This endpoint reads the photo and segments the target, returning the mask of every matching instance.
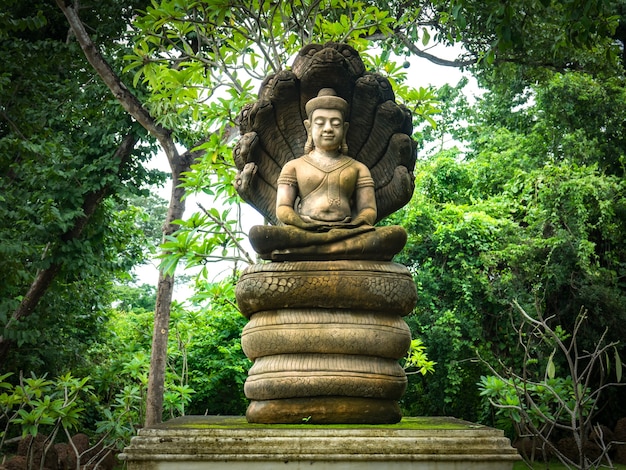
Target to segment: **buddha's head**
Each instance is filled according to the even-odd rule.
[[[313,98],[306,103],[305,108],[308,118],[304,122],[307,132],[307,140],[304,151],[308,154],[313,148],[317,148],[327,151],[332,151],[336,150],[343,154],[347,154],[346,134],[349,124],[345,121],[348,111],[348,102],[335,94],[337,93],[331,88],[323,88],[319,92],[317,97]]]

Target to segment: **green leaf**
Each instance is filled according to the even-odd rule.
[[[495,61],[495,51],[492,47],[488,52],[485,57],[485,60],[488,65],[492,65]]]
[[[548,378],[553,379],[554,379],[555,375],[555,365],[553,359],[554,356],[556,352],[556,350],[554,350],[550,356],[547,363],[546,370],[546,374]]]
[[[422,43],[424,46],[428,45],[429,42],[431,37],[429,32],[427,28],[423,28],[422,33]]]
[[[615,359],[616,379],[618,383],[621,382],[622,378],[622,362],[617,349],[618,348],[614,347]]]

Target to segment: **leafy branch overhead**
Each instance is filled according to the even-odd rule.
[[[347,42],[363,52],[369,44],[367,37],[381,32],[386,36],[393,34],[391,26],[395,21],[386,10],[359,1],[291,2],[177,2],[155,3],[133,22],[136,38],[133,53],[125,56],[128,63],[126,70],[135,70],[135,83],[144,82],[152,92],[148,104],[162,121],[180,123],[180,116],[193,115],[194,125],[210,127],[218,123],[233,122],[237,113],[220,113],[217,120],[213,103],[222,100],[220,89],[226,90],[230,107],[238,102],[240,107],[253,99],[252,81],[259,83],[268,75],[282,70],[303,46],[312,42],[324,43],[330,41]]]
[[[486,66],[496,63],[515,63],[564,70],[572,68],[611,67],[620,53],[615,41],[619,24],[619,13],[613,5],[597,0],[571,0],[563,2],[520,0],[496,6],[470,1],[423,1],[410,6],[400,1],[385,2],[356,0],[227,1],[166,0],[152,3],[132,23],[132,52],[125,55],[126,71],[134,71],[134,84],[144,83],[150,91],[145,105],[162,125],[171,129],[184,140],[192,133],[206,134],[227,122],[234,123],[239,107],[252,100],[257,84],[269,74],[282,70],[302,47],[313,42],[345,42],[363,53],[369,69],[394,77],[397,71],[388,71],[390,52],[401,57],[417,56],[438,64],[457,67]],[[439,56],[432,47],[443,44],[457,46],[457,57],[448,60]],[[602,51],[608,60],[601,66],[584,49]],[[368,52],[373,46],[377,48],[368,61]]]

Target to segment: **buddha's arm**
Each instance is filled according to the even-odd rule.
[[[297,187],[289,184],[278,184],[277,194],[276,211],[277,218],[285,224],[299,227],[303,229],[311,229],[316,227],[316,225],[310,222],[306,222],[298,215],[294,209],[295,201],[297,197]]]
[[[377,212],[375,200],[374,188],[360,188],[356,195],[357,215],[352,222],[355,225],[374,225],[377,216]]]

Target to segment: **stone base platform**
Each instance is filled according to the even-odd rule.
[[[128,470],[204,470],[221,469],[246,470],[301,469],[366,470],[382,469],[405,470],[510,470],[520,457],[500,430],[447,417],[417,418],[404,418],[400,423],[388,425],[313,425],[309,424],[285,425],[248,424],[244,417],[190,416],[175,419],[154,427],[142,429],[120,456],[128,465]]]

